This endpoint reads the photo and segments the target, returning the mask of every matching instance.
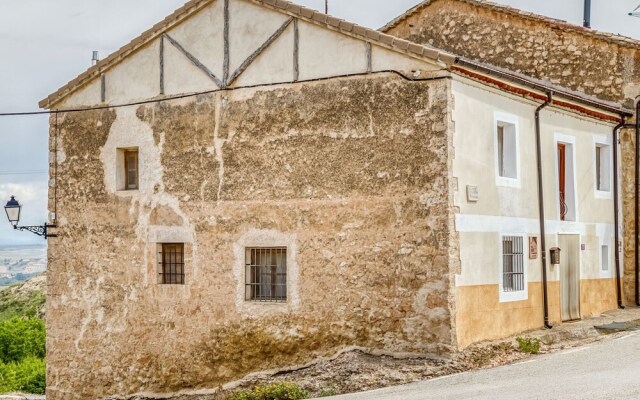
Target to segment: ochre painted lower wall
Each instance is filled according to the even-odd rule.
[[[456,324],[458,345],[463,348],[480,341],[504,338],[525,331],[543,327],[543,295],[541,282],[530,282],[528,290],[529,295],[527,300],[499,303],[498,285],[461,286],[456,288]],[[594,279],[592,280],[581,280],[581,303],[580,307],[582,317],[588,317],[616,308],[615,279]],[[560,324],[560,282],[551,280],[548,284],[549,317],[551,324]]]
[[[581,280],[580,289],[581,307],[580,311],[583,318],[593,316],[617,308],[616,286],[615,279],[593,279],[589,280]]]

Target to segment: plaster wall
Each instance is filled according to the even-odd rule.
[[[447,79],[425,82],[408,82],[392,74],[375,74],[364,77],[231,91],[138,107],[60,114],[59,131],[52,127],[51,149],[58,150],[56,190],[51,192],[50,209],[58,215],[58,237],[49,241],[50,276],[47,321],[48,400],[99,399],[114,395],[127,397],[139,393],[170,395],[180,390],[210,390],[254,372],[302,364],[352,346],[380,352],[447,355],[456,345],[452,300],[453,224],[450,172],[450,85]],[[243,247],[273,245],[287,246],[289,299],[284,304],[248,304],[243,297]],[[185,285],[158,285],[158,244],[165,242],[185,243]],[[116,190],[117,148],[139,147],[141,190],[125,193]]]
[[[547,80],[603,99],[621,102],[627,107],[633,108],[640,91],[640,56],[637,42],[630,41],[627,45],[605,38],[595,38],[580,32],[581,28],[571,29],[547,20],[514,15],[496,8],[476,6],[460,0],[434,0],[428,5],[387,32],[406,39],[448,50],[456,54]],[[621,200],[623,204],[624,244],[622,254],[624,273],[623,292],[625,304],[635,304],[634,235],[634,152],[635,140],[632,130],[621,130]]]
[[[409,75],[417,70],[424,72],[439,70],[439,66],[434,63],[372,45],[370,69],[367,53],[369,45],[366,41],[298,19],[298,36],[296,53],[295,25],[290,16],[255,4],[248,0],[229,0],[229,41],[228,52],[230,77],[236,72],[240,73],[236,80],[227,84],[232,87],[241,87],[327,78],[341,75],[393,70]],[[199,93],[219,89],[221,85],[209,76],[168,39],[158,37],[105,72],[105,104],[120,104],[129,102],[189,93]],[[215,0],[183,22],[171,28],[166,34],[220,81],[224,81],[224,67],[225,51],[224,36],[225,16],[223,0]],[[96,78],[64,99],[58,108],[66,108],[101,104],[101,80]],[[292,21],[282,33],[263,51],[257,51],[288,21]],[[163,66],[164,93],[161,93],[161,62]],[[160,41],[164,40],[162,56],[160,49]],[[296,76],[294,65],[299,69]]]
[[[178,25],[169,31],[169,35],[177,41],[205,66],[218,77],[222,78],[223,74],[224,48],[224,1],[220,0],[215,0],[211,4],[192,16],[184,23]],[[184,60],[188,66],[187,71],[191,71],[195,68],[182,54],[178,57]],[[177,84],[175,90],[179,90],[183,87]],[[172,74],[167,72],[167,78],[171,79]],[[178,58],[177,54],[168,59]],[[166,43],[167,47],[172,48],[170,44]],[[171,93],[179,93],[172,91]]]
[[[540,256],[529,260],[528,237],[537,237],[540,252],[539,234],[537,174],[534,114],[538,104],[512,96],[508,96],[467,79],[459,77],[453,81],[452,87],[455,103],[453,115],[455,124],[453,175],[458,187],[453,200],[460,211],[456,216],[456,226],[460,239],[461,273],[456,276],[457,295],[456,300],[459,344],[465,345],[475,341],[506,336],[542,325],[542,302],[540,297],[541,265]],[[583,317],[602,309],[602,304],[615,307],[615,288],[603,282],[610,282],[614,275],[613,247],[614,221],[612,197],[595,192],[595,138],[611,144],[612,125],[548,107],[541,115],[543,177],[544,181],[547,249],[558,245],[558,233],[575,233],[580,235],[580,241],[585,247],[580,253],[580,278],[589,292],[582,297]],[[501,278],[500,261],[502,256],[501,235],[524,235],[525,280],[530,283],[522,298],[511,300],[501,295],[499,284]],[[574,141],[577,215],[577,221],[561,221],[559,214],[556,143],[558,137]],[[519,179],[515,182],[505,182],[498,176],[495,119],[511,120],[517,124],[519,171]],[[499,323],[488,330],[480,327],[479,317],[488,327],[493,316],[506,312],[504,323]],[[548,278],[551,284],[558,284],[559,268],[548,264]],[[602,271],[601,245],[609,245],[608,270]],[[467,185],[478,187],[479,201],[472,201],[467,198]],[[485,317],[471,316],[480,309]],[[473,304],[473,310],[467,310],[466,304]],[[559,305],[559,298],[550,300]],[[553,311],[552,317],[561,315]]]

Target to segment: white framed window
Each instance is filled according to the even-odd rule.
[[[523,234],[501,234],[499,237],[499,298],[500,302],[520,301],[528,299],[528,284],[527,271],[528,249],[527,236]]]
[[[130,148],[117,148],[116,185],[118,191],[124,191],[139,190],[139,152],[137,147]]]
[[[496,112],[494,118],[493,128],[494,132],[495,166],[496,172],[496,185],[501,186],[513,187],[520,188],[520,154],[519,137],[518,118],[517,116],[504,113]]]
[[[566,135],[558,132],[554,133],[555,153],[556,190],[557,218],[561,221],[578,221],[579,217],[577,195],[578,191],[576,175],[576,136]]]
[[[595,198],[601,198],[610,199],[612,192],[612,155],[613,147],[611,144],[611,140],[604,136],[594,136],[594,182]]]

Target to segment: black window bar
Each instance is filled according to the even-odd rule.
[[[523,238],[518,236],[505,236],[502,241],[503,253],[503,291],[507,292],[524,291],[524,257]]]
[[[287,267],[286,263],[287,253],[286,247],[271,247],[269,248],[246,248],[245,263],[245,297],[247,301],[264,302],[287,302]]]
[[[170,244],[166,243],[162,244],[160,278],[160,284],[184,284],[185,279],[184,272],[184,244]]]

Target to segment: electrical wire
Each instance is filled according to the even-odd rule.
[[[104,105],[89,107],[82,107],[66,109],[20,112],[4,112],[0,113],[0,117],[30,116],[39,115],[53,115],[91,111],[105,110],[159,103],[221,92],[231,92],[236,90],[296,84],[325,81],[329,80],[387,73],[395,74],[405,80],[414,82],[425,81],[440,79],[440,77],[432,78],[416,78],[410,77],[396,70],[382,70],[380,71],[348,74],[303,80],[261,84],[221,88],[198,92],[168,96],[138,101],[134,102],[109,105]]]
[[[35,170],[31,171],[0,171],[0,176],[4,176],[23,175],[33,175],[42,174],[46,174],[49,172],[46,170]]]

